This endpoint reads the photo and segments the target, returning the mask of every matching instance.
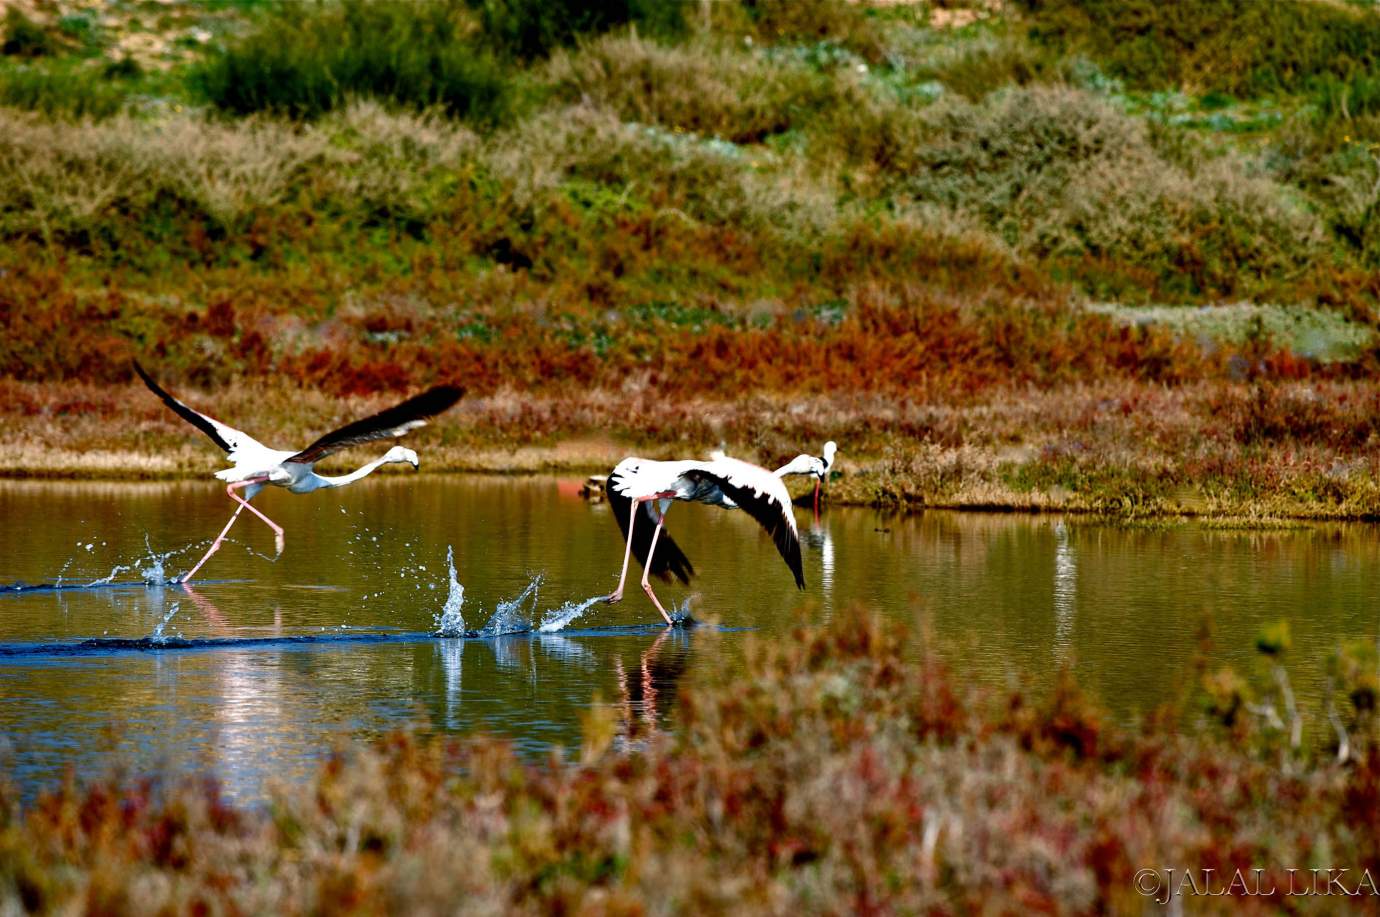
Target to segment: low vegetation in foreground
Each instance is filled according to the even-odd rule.
[[[779,642],[752,641],[742,676],[730,686],[705,675],[680,689],[673,734],[662,733],[619,705],[594,704],[586,717],[582,747],[536,763],[520,760],[505,743],[416,733],[340,748],[309,785],[278,787],[267,806],[248,808],[224,801],[214,783],[132,778],[62,786],[23,806],[7,795],[0,809],[0,894],[7,908],[46,912],[362,913],[1013,912],[1132,913],[1177,889],[1191,912],[1332,912],[1373,903],[1380,866],[1380,747],[1375,716],[1375,646],[1345,646],[1334,659],[1335,691],[1324,712],[1294,710],[1280,660],[1289,636],[1279,628],[1261,634],[1262,671],[1250,679],[1228,669],[1202,672],[1175,705],[1133,729],[1113,723],[1066,679],[1046,693],[982,689],[950,673],[922,634],[857,611]],[[1149,880],[1137,872],[1172,868],[1178,879]]]
[[[269,438],[288,442],[416,386],[458,379],[474,396],[425,451],[431,468],[598,471],[630,447],[663,457],[717,446],[769,463],[835,438],[844,448],[835,500],[933,505],[1357,517],[1380,513],[1374,473],[1380,234],[1380,12],[1349,2],[989,0],[873,4],[784,0],[696,3],[473,0],[416,5],[362,0],[306,6],[132,2],[97,11],[73,0],[10,3],[0,31],[0,451],[4,474],[178,474],[205,466],[158,404],[130,385],[128,361],[137,355],[177,390]]]

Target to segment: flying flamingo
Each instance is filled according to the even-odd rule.
[[[245,434],[187,406],[160,387],[136,361],[133,368],[149,389],[175,413],[205,433],[226,455],[233,466],[214,473],[215,477],[228,483],[227,495],[238,504],[229,521],[202,558],[178,582],[186,585],[219,547],[242,510],[247,508],[275,531],[275,548],[280,555],[284,547],[284,529],[248,502],[267,485],[283,487],[293,493],[305,494],[322,488],[341,487],[357,481],[384,464],[405,462],[419,468],[419,461],[415,451],[395,445],[380,458],[342,476],[319,475],[312,469],[315,463],[341,449],[373,441],[400,436],[454,405],[463,396],[464,389],[448,385],[437,386],[397,405],[326,434],[299,452],[271,449]],[[235,492],[244,489],[243,498]]]
[[[675,624],[653,591],[648,578],[654,573],[668,582],[673,575],[686,584],[694,571],[687,557],[668,534],[663,539],[664,515],[673,499],[745,510],[768,532],[793,575],[798,588],[804,588],[800,542],[788,492],[780,478],[771,471],[715,452],[710,460],[653,461],[631,456],[620,462],[607,479],[606,497],[627,543],[618,587],[606,600],[609,604],[621,600],[631,554],[636,554],[645,571],[640,585],[669,625]],[[639,514],[655,525],[649,536],[634,524]],[[662,550],[656,554],[659,538]]]
[[[822,456],[813,456],[801,453],[788,463],[777,469],[774,473],[779,477],[790,475],[810,475],[815,477],[814,500],[814,515],[817,523],[819,519],[820,496],[821,482],[827,480],[829,472],[833,464],[837,449],[836,443],[832,440],[825,443]]]

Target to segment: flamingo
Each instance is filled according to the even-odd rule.
[[[807,454],[800,454],[774,472],[779,478],[789,475],[810,475],[815,477],[814,500],[814,515],[817,523],[819,519],[820,496],[821,482],[826,480],[833,464],[837,449],[836,443],[832,440],[825,443],[821,457]]]
[[[449,385],[436,386],[397,405],[326,434],[301,451],[274,450],[243,433],[193,409],[162,389],[136,361],[133,367],[146,386],[176,414],[203,432],[226,453],[232,467],[216,472],[215,477],[227,483],[226,494],[238,504],[229,521],[196,565],[176,582],[186,585],[218,548],[243,509],[249,509],[274,531],[276,551],[280,556],[284,548],[284,529],[248,502],[267,485],[283,487],[293,493],[304,494],[320,489],[345,486],[363,478],[384,464],[405,462],[418,469],[419,460],[415,451],[396,445],[379,458],[342,477],[316,474],[313,464],[347,447],[401,435],[454,405],[464,395],[464,389]],[[244,489],[243,498],[235,492]]]
[[[801,549],[790,497],[780,477],[767,469],[715,452],[709,460],[656,461],[628,456],[613,469],[606,486],[607,499],[627,543],[618,588],[605,600],[611,604],[621,600],[631,555],[635,552],[645,571],[640,584],[669,626],[675,623],[657,598],[648,580],[653,573],[670,582],[672,575],[687,584],[694,570],[685,554],[669,535],[661,539],[665,514],[673,500],[702,503],[728,508],[742,508],[768,532],[792,573],[798,588],[804,589]],[[646,515],[648,524],[656,523],[649,537],[642,534],[646,529],[637,529],[635,522],[638,515]],[[656,554],[659,539],[662,551]]]

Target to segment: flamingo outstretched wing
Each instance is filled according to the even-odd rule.
[[[441,385],[432,388],[399,404],[325,434],[310,445],[285,461],[308,465],[345,448],[377,440],[398,437],[413,429],[425,425],[428,419],[450,408],[463,397],[465,390],[457,386]]]
[[[805,585],[801,548],[789,494],[780,478],[763,468],[716,453],[712,461],[686,472],[687,477],[707,476],[711,478],[729,500],[757,521],[771,537],[778,551],[792,572],[797,587],[803,589]]]
[[[150,390],[161,399],[168,408],[204,433],[220,448],[229,455],[248,448],[267,449],[262,444],[247,434],[193,409],[166,391],[135,360],[133,367],[136,373]]]

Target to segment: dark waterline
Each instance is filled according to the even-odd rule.
[[[1136,528],[1058,517],[939,513],[899,516],[858,509],[830,510],[818,527],[801,511],[808,590],[798,593],[771,546],[743,514],[690,505],[672,508],[667,523],[700,572],[691,589],[657,586],[662,596],[721,626],[668,630],[632,582],[621,605],[591,604],[561,631],[464,640],[435,637],[449,590],[446,550],[453,546],[466,629],[480,629],[499,606],[543,579],[519,613],[526,623],[612,590],[623,554],[608,508],[578,499],[575,481],[390,475],[342,491],[300,497],[270,490],[255,503],[287,528],[287,550],[273,561],[271,532],[246,516],[191,590],[161,583],[190,567],[233,508],[213,483],[179,482],[151,484],[0,482],[0,583],[46,586],[0,593],[0,733],[11,745],[12,775],[27,795],[58,780],[67,767],[95,776],[120,763],[132,769],[211,770],[240,799],[260,798],[266,779],[303,780],[336,740],[421,723],[443,731],[499,733],[532,754],[579,743],[579,715],[598,693],[635,730],[672,727],[675,690],[688,673],[739,678],[745,642],[784,638],[797,623],[822,621],[857,603],[927,625],[961,676],[1002,684],[1017,676],[1041,686],[1064,664],[1116,714],[1129,718],[1173,696],[1191,675],[1204,621],[1212,620],[1212,660],[1255,670],[1254,638],[1262,624],[1287,618],[1295,635],[1290,671],[1305,705],[1321,693],[1328,655],[1341,640],[1378,634],[1370,585],[1380,573],[1380,538],[1369,524],[1240,531],[1193,524]]]

